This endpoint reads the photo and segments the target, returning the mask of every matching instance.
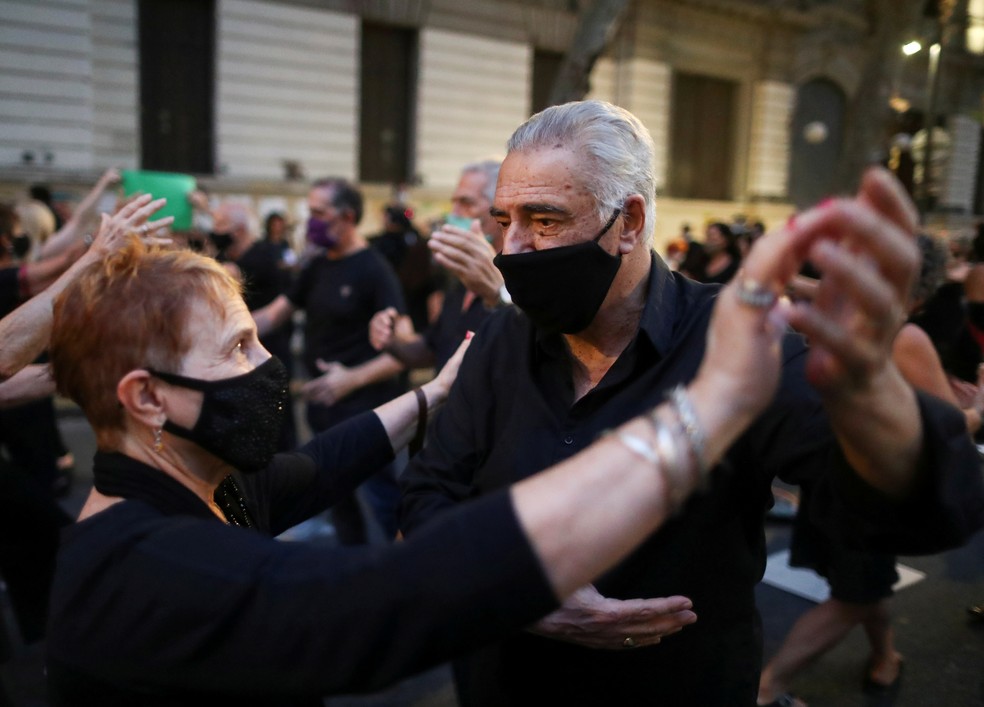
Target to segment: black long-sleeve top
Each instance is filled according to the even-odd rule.
[[[375,414],[364,413],[321,434],[295,454],[278,455],[269,469],[255,475],[235,475],[256,528],[227,526],[187,489],[163,473],[123,455],[98,453],[94,468],[97,486],[109,478],[126,499],[66,530],[52,593],[48,645],[48,673],[52,703],[58,705],[319,705],[318,695],[376,689],[532,621],[557,605],[550,587],[504,493],[468,508],[412,542],[379,548],[328,548],[275,540],[273,536],[329,505],[393,455],[384,429]]]
[[[682,595],[692,598],[698,621],[653,647],[626,651],[593,650],[521,632],[462,661],[456,674],[468,707],[538,704],[755,705],[762,648],[753,591],[765,568],[764,516],[772,502],[771,481],[777,476],[795,484],[809,479],[816,490],[810,513],[822,528],[848,542],[909,554],[934,552],[959,543],[984,523],[984,497],[978,460],[959,410],[928,396],[918,396],[925,434],[925,453],[916,487],[905,501],[894,502],[865,484],[849,468],[837,447],[817,394],[804,378],[805,344],[800,336],[791,334],[784,340],[784,363],[779,390],[772,405],[732,447],[714,473],[710,492],[693,496],[682,510],[622,563],[595,583],[602,595],[621,599]],[[523,313],[511,308],[493,315],[473,340],[447,402],[430,427],[424,451],[413,459],[403,479],[402,529],[411,538],[461,501],[493,493],[575,454],[608,430],[657,405],[667,390],[694,377],[703,357],[708,326],[718,286],[701,285],[671,272],[654,256],[639,333],[595,388],[575,403],[570,358],[560,337],[541,337]]]

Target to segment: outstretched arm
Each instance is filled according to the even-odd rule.
[[[86,229],[94,217],[96,207],[101,197],[109,187],[117,183],[121,177],[115,169],[110,169],[103,173],[97,182],[78,205],[72,215],[60,230],[49,238],[40,251],[39,258],[45,260],[59,256],[81,243]]]

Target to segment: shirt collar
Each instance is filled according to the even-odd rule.
[[[678,294],[675,284],[675,277],[664,262],[656,253],[651,252],[652,263],[649,275],[648,293],[640,324],[640,333],[648,337],[658,354],[663,357],[670,351],[673,340],[672,336],[675,322],[677,318]]]

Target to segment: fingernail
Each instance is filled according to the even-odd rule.
[[[469,340],[474,336],[474,332],[470,330],[466,332],[465,340]]]
[[[818,208],[825,208],[831,206],[835,202],[835,198],[828,196],[822,200],[817,204]]]
[[[790,215],[787,221],[786,226],[790,230],[795,228],[797,218],[797,214],[793,213],[795,214]]]

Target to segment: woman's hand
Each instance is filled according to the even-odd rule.
[[[455,353],[443,367],[434,379],[427,384],[429,394],[438,396],[438,400],[442,402],[447,398],[451,387],[457,377],[461,363],[473,337],[473,332],[468,332],[464,340],[459,346]]]
[[[834,200],[814,209],[797,219],[794,237],[794,251],[806,250],[806,255],[822,273],[815,297],[811,303],[800,302],[791,309],[789,322],[809,338],[811,347],[807,361],[807,378],[830,400],[866,391],[891,368],[893,342],[904,321],[911,284],[918,271],[920,257],[914,238],[918,221],[915,209],[900,183],[886,170],[874,169],[866,173],[857,198]]]
[[[113,215],[103,215],[99,229],[93,241],[89,252],[96,257],[103,258],[109,256],[124,245],[131,234],[137,234],[149,245],[168,245],[171,239],[157,236],[160,231],[170,225],[175,220],[171,216],[151,221],[147,219],[166,203],[166,199],[153,200],[151,195],[146,194],[133,199]]]

